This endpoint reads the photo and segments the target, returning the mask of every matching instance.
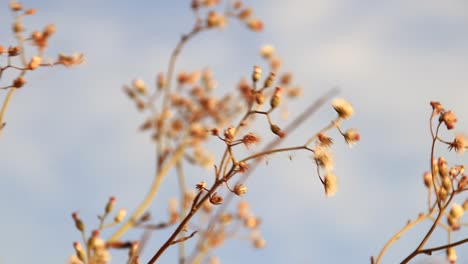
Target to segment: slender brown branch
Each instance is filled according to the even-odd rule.
[[[468,243],[468,238],[466,238],[461,240],[460,240],[456,242],[450,243],[442,246],[425,249],[424,250],[420,250],[420,254],[424,254],[431,255],[433,251],[438,251],[446,249],[450,247],[455,247],[463,244]]]

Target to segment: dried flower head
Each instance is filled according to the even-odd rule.
[[[318,143],[319,145],[326,148],[332,145],[333,143],[333,139],[330,137],[326,136],[326,134],[324,133],[320,133],[317,135]]]
[[[109,199],[109,200],[105,207],[105,213],[108,214],[113,210],[116,200],[117,199],[113,196],[112,195]]]
[[[468,146],[468,139],[464,134],[460,133],[457,133],[455,137],[453,142],[451,142],[448,148],[450,150],[454,149],[459,155],[463,154],[465,150]]]
[[[427,188],[432,188],[433,183],[432,178],[432,174],[429,172],[425,172],[423,176],[424,183]]]
[[[9,5],[9,6],[12,11],[18,11],[22,10],[22,6],[21,3],[15,1],[11,1]]]
[[[197,184],[196,183],[196,188],[199,192],[200,191],[204,190],[206,186],[206,182],[204,181],[201,182]]]
[[[438,114],[444,111],[444,109],[440,103],[440,102],[435,101],[431,101],[430,104],[432,106],[433,110],[436,114]]]
[[[114,222],[116,223],[120,223],[124,218],[126,215],[126,210],[124,209],[120,209],[114,218]]]
[[[450,130],[454,128],[457,121],[457,119],[453,111],[449,111],[447,112],[443,112],[440,116],[439,121],[444,123],[445,124],[447,129]]]
[[[19,88],[23,87],[26,83],[26,80],[21,76],[17,77],[17,78],[13,80],[12,86],[15,88]]]
[[[360,139],[360,135],[357,131],[356,129],[348,129],[343,135],[345,140],[348,144],[351,147],[357,143]]]
[[[283,138],[286,134],[280,127],[274,124],[271,124],[270,127],[271,131],[275,134],[281,138]]]
[[[261,69],[259,66],[254,66],[254,69],[252,74],[252,78],[253,82],[257,82],[261,77],[262,70]]]
[[[242,161],[237,164],[238,168],[238,171],[241,173],[243,173],[247,171],[249,167],[247,163]]]
[[[260,50],[260,54],[263,58],[268,59],[272,57],[273,55],[275,50],[273,46],[271,45],[263,45]]]
[[[347,119],[352,116],[353,112],[354,112],[353,108],[350,103],[343,99],[334,99],[332,103],[332,105],[335,110],[338,114],[340,118]]]
[[[318,165],[319,166],[324,168],[327,170],[329,170],[333,168],[334,162],[333,157],[331,153],[327,147],[326,147],[319,146],[314,149],[314,153],[313,158]]]
[[[260,141],[258,136],[252,133],[249,133],[243,136],[245,137],[242,138],[242,142],[247,148],[251,145],[255,145],[256,144]]]
[[[164,88],[166,84],[166,78],[164,74],[165,73],[158,73],[157,78],[157,88],[160,90]]]
[[[144,95],[145,93],[146,95],[147,90],[146,86],[143,80],[139,79],[135,79],[132,83],[133,88],[139,93]]]
[[[38,56],[33,56],[28,64],[28,68],[31,70],[33,70],[39,67],[42,61],[42,58]]]
[[[266,241],[264,239],[260,238],[257,238],[253,240],[253,246],[258,249],[264,248],[266,245]]]
[[[456,252],[454,247],[448,247],[446,251],[447,259],[451,264],[456,263],[457,257]]]
[[[234,139],[235,133],[236,132],[235,128],[231,126],[232,127],[228,127],[224,132],[224,136],[227,141],[232,141]]]
[[[329,197],[333,196],[336,194],[337,188],[337,178],[334,174],[330,174],[330,173],[326,175],[325,174],[324,180],[325,194]]]
[[[259,32],[263,30],[264,26],[263,22],[261,20],[254,18],[252,18],[247,21],[247,25],[249,28],[251,30],[255,32]]]
[[[82,246],[79,242],[74,242],[73,245],[74,248],[76,253],[77,258],[81,261],[84,262],[86,261],[86,254]]]
[[[60,64],[66,67],[69,67],[81,64],[84,62],[84,56],[83,54],[79,54],[67,55],[60,53],[57,61],[56,64]]]
[[[236,184],[233,191],[234,191],[235,194],[239,196],[243,196],[243,195],[248,192],[246,191],[248,190],[247,187],[242,184]]]
[[[8,56],[13,57],[19,55],[21,52],[21,47],[17,46],[10,46],[8,49]]]
[[[220,14],[215,11],[210,11],[207,16],[206,21],[206,25],[209,27],[223,28],[226,24],[227,22],[227,18],[224,16]]]
[[[464,210],[462,206],[457,203],[453,203],[452,207],[449,214],[451,216],[456,219],[460,219],[464,213]]]

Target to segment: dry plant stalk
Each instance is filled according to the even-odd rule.
[[[465,211],[468,210],[468,197],[462,197],[463,193],[468,190],[468,177],[465,173],[465,165],[455,165],[449,166],[445,158],[442,156],[437,157],[435,151],[437,143],[447,145],[449,150],[455,150],[459,155],[463,154],[468,147],[468,138],[463,134],[457,133],[452,141],[443,140],[439,135],[440,131],[444,126],[448,130],[454,129],[457,119],[453,111],[447,111],[439,102],[433,101],[430,104],[432,108],[429,125],[432,138],[430,158],[430,171],[425,172],[423,175],[424,184],[427,189],[427,211],[419,213],[415,220],[411,220],[386,243],[376,258],[371,257],[371,263],[376,264],[380,263],[387,249],[395,242],[406,232],[413,227],[425,220],[431,221],[432,225],[424,236],[419,244],[414,251],[409,254],[401,263],[407,263],[418,255],[423,254],[431,255],[433,252],[445,250],[447,259],[451,263],[456,263],[457,257],[455,247],[468,242],[468,238],[462,239],[457,241],[453,241],[452,234],[460,231],[462,227],[468,225],[467,223],[462,222],[462,217]],[[426,247],[427,243],[434,233],[437,228],[445,230],[447,234],[447,243],[436,247]]]
[[[81,233],[84,247],[78,241],[74,243],[75,254],[71,256],[70,263],[110,263],[110,249],[124,249],[129,251],[127,263],[140,263],[139,257],[149,235],[156,230],[175,226],[172,233],[147,263],[155,263],[170,246],[179,244],[179,263],[199,263],[209,257],[211,250],[222,245],[226,239],[236,238],[242,230],[247,232],[248,240],[257,248],[265,247],[265,241],[258,230],[262,220],[252,212],[247,201],[239,201],[236,212],[229,212],[225,207],[233,196],[242,196],[248,191],[244,180],[262,160],[273,154],[297,151],[310,153],[317,168],[317,174],[327,196],[333,196],[337,190],[337,178],[333,171],[333,157],[330,150],[334,140],[327,134],[334,128],[350,146],[361,139],[356,129],[342,130],[341,123],[353,115],[353,107],[343,99],[334,99],[332,105],[338,116],[328,124],[297,146],[278,147],[284,138],[335,94],[335,89],[315,102],[285,129],[279,127],[272,114],[283,106],[285,100],[299,97],[302,88],[292,84],[292,74],[281,70],[281,61],[271,46],[264,46],[259,53],[269,63],[270,71],[263,77],[261,67],[255,65],[249,79],[241,79],[237,87],[238,95],[229,94],[217,98],[213,93],[217,84],[209,67],[202,70],[174,72],[176,60],[187,43],[202,32],[225,27],[229,19],[237,19],[255,33],[263,29],[263,22],[255,17],[251,8],[247,7],[240,1],[227,3],[224,12],[219,12],[219,0],[192,0],[191,6],[196,18],[193,28],[181,37],[171,55],[167,71],[157,75],[155,88],[152,92],[143,80],[137,79],[122,88],[139,110],[148,113],[148,119],[139,127],[143,131],[149,132],[155,144],[156,156],[156,169],[153,182],[143,201],[130,216],[125,219],[125,211],[121,209],[111,221],[106,220],[114,210],[115,198],[111,197],[105,207],[104,213],[99,218],[99,226],[88,234],[83,222],[77,213],[72,214],[77,230]],[[155,198],[165,178],[172,169],[176,171],[179,181],[180,204],[175,198],[169,201],[168,219],[158,223],[150,223],[151,217],[147,210]],[[185,171],[186,166],[200,166],[212,171],[212,182],[203,181],[191,187],[187,186]],[[267,128],[262,131],[262,138],[273,138],[260,150],[254,149],[261,145],[259,133],[254,132],[253,121],[264,121]],[[120,240],[130,228],[141,228],[146,231],[140,240]],[[224,146],[224,152],[213,155],[207,152],[206,144],[211,137]],[[184,242],[198,236],[199,240],[190,257],[186,252]],[[118,226],[113,235],[106,239],[100,236],[102,229]],[[195,223],[195,215],[201,216]],[[215,213],[214,207],[221,208]],[[242,179],[236,180],[237,174]]]
[[[0,44],[0,58],[6,58],[0,62],[0,80],[7,79],[7,85],[0,85],[0,89],[8,91],[4,99],[0,112],[0,138],[6,125],[5,118],[6,112],[15,92],[26,85],[26,74],[31,71],[34,71],[41,67],[51,67],[55,65],[62,65],[66,67],[74,66],[83,63],[84,59],[82,54],[69,55],[61,54],[55,59],[47,59],[44,54],[49,42],[50,37],[54,34],[56,30],[55,25],[51,24],[47,25],[41,30],[26,32],[22,20],[29,16],[35,15],[37,13],[36,9],[24,9],[21,3],[12,0],[9,5],[13,15],[14,21],[12,25],[12,30],[17,43],[11,45],[7,48]],[[34,55],[28,57],[26,54],[28,46],[32,47]]]

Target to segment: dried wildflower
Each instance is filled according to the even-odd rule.
[[[287,72],[285,73],[281,76],[280,81],[281,85],[287,86],[290,85],[290,84],[292,80],[292,74],[291,72]]]
[[[273,46],[271,45],[263,45],[260,50],[260,54],[263,58],[268,59],[272,57],[273,55],[275,50]]]
[[[464,213],[464,210],[462,206],[457,203],[453,203],[452,207],[449,214],[456,219],[460,219]]]
[[[77,258],[81,261],[84,262],[86,262],[86,254],[82,246],[79,242],[74,242],[73,244],[74,250],[75,248]]]
[[[11,1],[9,6],[12,11],[18,11],[22,10],[22,4],[18,2],[14,1]]]
[[[232,127],[228,127],[224,132],[224,136],[227,141],[232,141],[234,139],[235,133],[236,132],[235,128],[231,126]]]
[[[267,78],[264,83],[264,87],[270,87],[273,83],[275,79],[276,75],[274,72],[270,72],[269,76]]]
[[[360,135],[357,131],[356,129],[348,129],[343,135],[345,140],[348,144],[351,147],[357,143],[360,139]]]
[[[445,157],[439,157],[437,164],[438,171],[441,177],[444,178],[448,178],[448,169],[446,161],[444,158]]]
[[[19,55],[21,52],[21,48],[18,46],[10,46],[8,49],[8,56],[13,57]]]
[[[331,137],[325,136],[327,135],[323,133],[319,133],[317,136],[319,145],[326,148],[332,145],[333,143],[333,139]]]
[[[254,66],[254,69],[252,74],[252,78],[253,82],[257,82],[261,77],[262,70],[261,69],[259,66]]]
[[[214,193],[209,197],[209,201],[214,205],[218,205],[222,203],[223,199],[222,197],[215,192],[216,193]]]
[[[114,222],[116,223],[120,223],[124,218],[126,215],[126,210],[124,209],[120,209],[114,218]]]
[[[446,250],[447,259],[451,264],[456,263],[457,257],[456,252],[454,247],[448,247]]]
[[[207,26],[210,27],[214,27],[221,28],[225,26],[227,22],[226,17],[222,15],[221,15],[215,11],[210,11],[207,16],[206,21]]]
[[[206,182],[204,181],[201,182],[197,184],[196,183],[196,188],[199,192],[200,191],[204,190],[206,186]]]
[[[247,187],[242,184],[236,184],[234,188],[234,193],[239,196],[243,196],[246,192],[247,194]]]
[[[347,119],[352,116],[353,112],[354,112],[353,108],[350,103],[343,99],[334,99],[332,103],[332,105],[335,110],[338,114],[340,118]]]
[[[443,122],[446,126],[447,129],[450,130],[454,128],[457,121],[457,119],[453,111],[449,111],[441,114],[439,118],[439,122]]]
[[[442,180],[442,187],[448,191],[451,191],[452,189],[452,180],[447,176],[448,177],[443,177]]]
[[[20,88],[24,86],[26,84],[26,80],[21,76],[20,76],[15,79],[14,80],[12,86],[15,88]]]
[[[1,45],[0,46],[0,55],[4,54],[6,51],[5,47]]]
[[[247,21],[247,25],[249,28],[251,30],[255,32],[259,32],[263,30],[264,26],[263,22],[261,20],[254,18],[252,18]]]
[[[424,183],[427,188],[431,188],[433,184],[432,178],[432,174],[429,172],[425,172],[423,176]]]
[[[334,196],[336,194],[337,188],[337,178],[334,174],[330,174],[330,173],[326,175],[325,174],[324,181],[325,192],[328,197]]]
[[[245,8],[241,10],[238,14],[239,15],[237,15],[239,19],[244,20],[245,20],[251,17],[253,13],[253,10],[250,8]]]
[[[90,255],[89,263],[100,263],[105,264],[110,262],[111,258],[111,256],[108,250],[107,250],[105,241],[99,238],[98,237],[95,241],[94,245],[92,248],[94,252],[94,253],[91,257]]]
[[[281,87],[277,87],[276,86],[275,91],[270,101],[270,104],[271,108],[275,108],[280,105],[281,99],[281,94],[282,90]]]
[[[56,32],[56,28],[54,24],[49,24],[44,28],[43,33],[46,38],[49,37]]]
[[[466,188],[468,185],[468,177],[464,175],[463,175],[459,181],[458,180],[458,184],[457,188],[458,190],[462,190]]]
[[[329,152],[329,148],[319,146],[314,149],[314,153],[313,158],[318,165],[319,166],[324,168],[328,170],[332,169],[333,165],[334,165],[333,158],[333,157],[330,151]]]
[[[266,245],[266,241],[264,239],[260,238],[257,238],[253,240],[253,246],[258,249],[264,248]]]
[[[435,112],[437,114],[438,114],[444,111],[444,109],[440,103],[436,101],[431,101],[430,104]]]
[[[105,207],[105,213],[108,214],[113,210],[115,204],[116,198],[113,196],[112,195],[109,199],[109,200]]]
[[[263,92],[256,92],[255,95],[255,100],[257,104],[261,105],[263,104],[265,100],[265,96]]]
[[[60,53],[57,61],[56,64],[60,64],[66,67],[69,67],[81,64],[84,62],[84,56],[83,54],[79,54],[67,55]]]
[[[238,171],[241,173],[243,173],[247,171],[249,167],[248,168],[248,164],[242,161],[237,164],[238,168]]]
[[[242,138],[242,142],[247,148],[251,145],[255,145],[255,144],[259,143],[260,140],[258,136],[252,133],[248,133]]]
[[[254,217],[250,216],[252,217],[247,217],[244,221],[244,225],[246,228],[253,229],[257,228],[261,223],[261,219],[259,218]]]
[[[42,61],[42,58],[38,56],[33,56],[28,64],[28,68],[31,70],[33,70],[39,67]]]
[[[281,138],[282,138],[286,135],[284,131],[278,126],[274,124],[271,124],[270,127],[271,131],[275,134]]]
[[[72,213],[72,217],[75,223],[75,227],[81,232],[84,232],[85,228],[85,226],[81,219],[80,220],[79,216],[77,212],[73,212],[75,213]]]
[[[22,23],[20,22],[15,22],[12,27],[13,32],[15,33],[19,33],[24,31],[24,28]]]
[[[37,12],[38,11],[34,8],[29,8],[31,9],[27,9],[24,13],[26,15],[35,15]]]
[[[146,95],[147,90],[146,86],[143,80],[139,79],[137,79],[132,82],[132,84],[133,88],[139,93],[144,95],[145,93]]]
[[[448,146],[449,150],[450,150],[454,149],[459,155],[463,154],[465,150],[468,146],[468,138],[463,134],[459,133],[457,134],[456,135],[454,141],[450,143],[449,148]]]

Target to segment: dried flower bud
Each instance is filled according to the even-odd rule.
[[[164,74],[163,73],[159,73],[157,76],[157,88],[160,90],[164,88],[166,84],[166,79]]]
[[[248,164],[242,161],[237,164],[238,168],[238,171],[241,173],[243,173],[247,171],[249,167],[248,168]]]
[[[253,229],[257,228],[261,223],[261,219],[259,218],[254,217],[250,216],[252,217],[247,217],[244,221],[244,225],[246,228]]]
[[[344,134],[344,138],[345,140],[351,148],[354,144],[356,144],[360,139],[360,135],[357,131],[356,129],[348,129]]]
[[[451,264],[456,263],[457,257],[456,252],[454,247],[448,247],[446,251],[447,259]]]
[[[76,257],[77,255],[78,259],[84,263],[86,263],[86,254],[82,246],[79,242],[75,242],[74,241],[73,246],[76,252]]]
[[[13,24],[12,29],[14,33],[19,33],[24,31],[24,28],[22,23],[20,22],[16,22],[14,23]]]
[[[444,122],[444,125],[445,123],[447,129],[450,130],[454,128],[457,121],[457,119],[453,111],[447,111],[449,112],[445,112],[440,115],[439,120],[440,122]]]
[[[49,24],[44,28],[43,33],[45,38],[49,37],[56,32],[56,28],[54,24]]]
[[[427,188],[431,188],[433,184],[432,178],[432,174],[429,172],[425,172],[423,176],[424,183]]]
[[[453,203],[452,207],[450,211],[450,216],[454,217],[456,219],[460,219],[464,213],[464,210],[462,206],[456,203]]]
[[[219,196],[216,192],[212,194],[209,198],[210,202],[214,205],[218,205],[222,203],[223,199],[221,196]]]
[[[440,102],[435,101],[431,101],[430,104],[432,106],[433,110],[434,111],[438,114],[444,111],[444,109],[440,103]]]
[[[260,50],[260,54],[263,58],[268,59],[272,57],[273,55],[275,50],[273,46],[271,45],[263,45]]]
[[[263,30],[264,26],[263,22],[261,20],[254,18],[252,18],[247,21],[247,25],[249,28],[251,30],[255,32],[259,32]]]
[[[221,1],[219,0],[202,0],[202,2],[203,6],[207,7],[211,7],[219,3]]]
[[[267,78],[264,83],[264,87],[270,87],[273,83],[275,79],[276,75],[274,72],[270,72],[269,76]]]
[[[10,46],[8,50],[8,54],[11,58],[12,57],[19,55],[21,51],[21,48],[18,46]]]
[[[326,169],[326,170],[330,170],[333,168],[334,162],[333,157],[331,153],[328,148],[322,146],[322,147],[319,146],[314,149],[314,153],[313,158],[317,164],[319,166]]]
[[[439,188],[437,192],[437,193],[439,200],[444,201],[447,199],[448,195],[448,190],[447,190],[444,188]]]
[[[255,100],[257,104],[261,105],[263,104],[265,100],[265,96],[263,92],[256,92],[255,95]]]
[[[37,10],[34,8],[29,8],[31,9],[27,9],[24,13],[26,15],[33,15],[37,13]]]
[[[232,214],[228,213],[222,213],[219,217],[219,222],[222,224],[229,225],[227,224],[231,223],[233,217]]]
[[[254,70],[252,74],[252,78],[253,82],[257,82],[261,77],[262,70],[261,69],[259,66],[254,66]]]
[[[33,70],[39,67],[42,61],[42,58],[38,56],[33,56],[28,64],[28,68],[31,70]]]
[[[246,20],[248,18],[253,14],[253,10],[250,8],[246,8],[242,10],[241,10],[238,15],[238,18],[242,20]]]
[[[206,186],[206,182],[204,181],[201,182],[197,184],[196,183],[196,188],[199,192],[200,191],[204,190]]]
[[[206,21],[207,26],[210,27],[214,27],[221,28],[225,26],[227,22],[225,16],[221,15],[215,11],[210,11],[207,16]]]
[[[106,205],[105,209],[105,213],[108,214],[113,210],[115,204],[116,198],[113,196],[112,195],[109,199],[108,203]]]
[[[93,230],[89,239],[88,240],[88,246],[89,248],[93,248],[97,246],[95,245],[100,242],[98,240],[100,233],[100,231],[98,230]]]
[[[236,184],[234,188],[234,193],[239,196],[243,196],[243,195],[248,192],[246,191],[248,190],[247,187],[241,184]]]
[[[22,10],[22,6],[19,2],[13,1],[11,1],[9,6],[12,11],[18,11]]]
[[[280,58],[278,57],[274,57],[270,58],[270,66],[273,70],[277,72],[281,66],[281,62],[282,63]]]
[[[326,176],[325,174],[324,181],[325,193],[327,197],[330,197],[335,195],[337,190],[337,177],[333,174],[327,174]]]
[[[227,141],[232,141],[234,139],[235,133],[236,132],[234,127],[230,126],[232,127],[228,127],[224,132],[224,136]]]
[[[278,126],[274,124],[271,124],[270,127],[271,131],[275,134],[281,138],[283,138],[285,136],[285,132]]]
[[[452,189],[452,180],[448,177],[443,177],[442,180],[442,184],[443,188],[445,188],[449,193]]]
[[[5,47],[1,45],[0,46],[0,55],[4,54],[6,51]]]
[[[444,158],[443,157],[439,157],[437,165],[439,173],[442,178],[448,177],[448,169],[447,164]]]
[[[84,62],[84,56],[83,54],[79,54],[67,55],[60,53],[57,61],[56,64],[60,64],[66,67],[69,67],[81,64]]]
[[[126,215],[126,210],[124,209],[120,209],[114,218],[114,222],[116,223],[120,223],[124,218]]]
[[[270,104],[271,108],[275,108],[280,105],[281,99],[281,94],[282,90],[281,87],[276,87],[275,91],[270,101]]]
[[[333,143],[333,139],[327,136],[323,133],[319,133],[317,136],[320,147],[321,146],[325,148],[326,148],[332,145]]]
[[[462,190],[466,188],[468,185],[468,177],[465,175],[463,175],[459,181],[457,186],[458,190]]]
[[[77,212],[73,212],[75,213],[72,213],[72,217],[75,223],[75,227],[81,232],[84,232],[85,228],[84,224],[80,218],[79,217],[78,213]]]
[[[260,238],[257,238],[253,240],[253,244],[255,248],[260,249],[265,247],[266,245],[266,241],[264,239]]]
[[[23,87],[26,83],[26,82],[22,76],[20,76],[16,78],[13,82],[12,86],[15,88],[19,88]]]
[[[139,93],[144,95],[145,93],[146,95],[147,90],[146,86],[143,80],[139,79],[135,79],[132,84],[134,89]]]
[[[347,119],[352,116],[353,112],[354,112],[353,108],[350,103],[343,99],[334,99],[332,103],[332,105],[335,110],[338,114],[340,118]]]

